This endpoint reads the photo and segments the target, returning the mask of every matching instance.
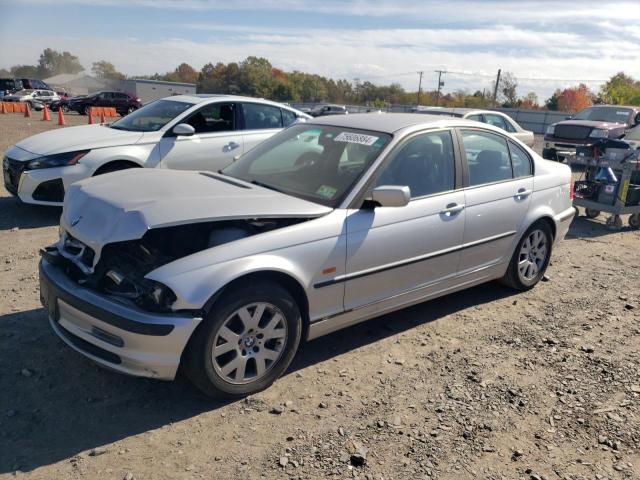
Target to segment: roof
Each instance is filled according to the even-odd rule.
[[[470,124],[477,125],[477,123],[453,118],[444,118],[440,115],[434,115],[415,113],[364,113],[360,114],[336,115],[329,116],[317,117],[306,123],[369,130],[392,134],[402,129],[418,125],[428,125],[428,124],[445,126],[454,124],[457,125],[466,125]]]
[[[231,101],[235,102],[240,101],[246,102],[259,103],[276,106],[280,108],[289,108],[287,109],[298,111],[298,110],[288,105],[286,105],[261,98],[233,95],[221,94],[185,94],[183,95],[175,95],[163,98],[165,100],[172,100],[197,104],[215,101]]]

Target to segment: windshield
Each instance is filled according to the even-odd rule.
[[[270,138],[224,169],[221,173],[294,196],[335,208],[390,141],[391,136],[383,133],[328,126],[297,124]]]
[[[632,110],[627,108],[609,107],[590,107],[581,111],[572,118],[576,120],[582,120],[599,121],[613,123],[621,123],[625,124],[629,123],[629,120]]]
[[[110,125],[111,128],[123,130],[146,132],[157,131],[186,110],[194,105],[190,103],[168,100],[157,100],[133,112]]]

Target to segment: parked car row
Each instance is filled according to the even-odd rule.
[[[180,367],[205,394],[218,397],[241,397],[266,388],[287,370],[301,342],[425,300],[495,279],[517,290],[527,290],[539,283],[550,261],[553,246],[564,237],[575,212],[571,204],[571,173],[569,167],[543,160],[520,139],[493,125],[450,116],[417,114],[360,114],[311,117],[288,106],[260,99],[221,95],[183,95],[157,100],[109,125],[89,125],[45,132],[22,141],[7,150],[3,163],[5,187],[26,202],[59,205],[64,200],[59,241],[43,250],[40,265],[40,295],[53,330],[66,344],[99,364],[122,373],[171,380]]]

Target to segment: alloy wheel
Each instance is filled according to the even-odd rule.
[[[211,355],[214,369],[218,375],[228,383],[239,385],[250,383],[263,378],[273,367],[277,363],[284,351],[288,335],[287,324],[283,313],[275,305],[263,302],[246,305],[238,309],[227,317],[216,334],[213,344]]]
[[[520,250],[518,262],[518,273],[521,279],[525,281],[530,281],[534,279],[544,267],[548,252],[547,238],[545,234],[542,230],[533,230],[527,237],[523,243]]]

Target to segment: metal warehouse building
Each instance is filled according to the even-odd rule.
[[[117,81],[109,81],[109,89],[127,93],[137,96],[144,104],[157,99],[169,96],[183,94],[196,94],[196,84],[152,80],[140,79],[128,79]]]

